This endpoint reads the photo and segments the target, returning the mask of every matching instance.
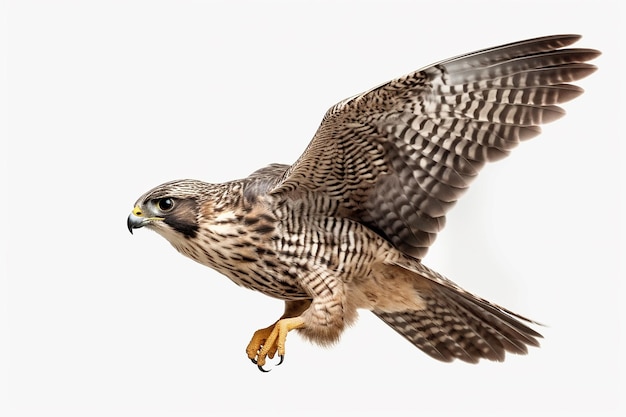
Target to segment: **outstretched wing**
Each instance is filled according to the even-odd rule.
[[[336,214],[359,221],[379,233],[407,254],[421,259],[445,223],[445,215],[467,188],[485,163],[505,157],[519,142],[540,134],[539,125],[560,118],[565,112],[557,105],[580,95],[583,90],[568,83],[591,74],[597,68],[585,62],[598,56],[600,52],[589,49],[559,49],[578,41],[578,35],[557,35],[513,43],[452,58],[417,71],[337,104],[327,112],[315,136],[302,156],[288,169],[272,193],[283,193],[295,198],[313,194],[324,197]]]

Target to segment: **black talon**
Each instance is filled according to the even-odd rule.
[[[253,358],[251,359],[250,359],[253,364],[257,365],[257,360]]]
[[[275,366],[278,366],[282,364],[284,360],[284,355],[279,355],[280,360],[278,364]]]
[[[272,371],[270,370],[265,370],[261,365],[257,365],[258,369],[262,372],[266,373]]]

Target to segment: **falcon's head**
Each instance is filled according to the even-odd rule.
[[[146,193],[138,199],[132,212],[127,219],[127,225],[130,232],[137,228],[146,227],[155,231],[172,243],[180,239],[196,237],[199,225],[198,221],[201,203],[200,199],[209,184],[194,180],[176,180],[158,186]]]

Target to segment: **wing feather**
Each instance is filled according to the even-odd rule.
[[[580,95],[583,89],[570,84],[590,74],[597,68],[586,62],[598,56],[599,51],[577,48],[561,49],[579,40],[579,35],[556,35],[517,42],[478,51],[439,62],[338,103],[327,112],[314,138],[298,161],[284,171],[271,192],[294,198],[313,198],[320,195],[335,202],[336,212],[327,214],[344,216],[363,223],[386,238],[399,249],[412,256],[422,258],[445,223],[445,215],[470,185],[485,163],[502,159],[519,143],[540,134],[540,125],[561,118],[565,112],[558,106]]]

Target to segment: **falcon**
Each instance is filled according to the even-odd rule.
[[[566,48],[581,38],[577,35],[555,35],[517,42],[473,52],[436,63],[331,106],[306,150],[293,165],[273,164],[252,173],[247,178],[216,184],[190,179],[176,180],[157,186],[139,198],[127,221],[128,230],[146,227],[166,238],[180,253],[227,276],[237,284],[284,301],[284,314],[273,324],[254,333],[245,353],[263,372],[267,359],[277,355],[283,363],[287,333],[295,329],[305,338],[322,345],[334,344],[348,325],[354,323],[359,309],[369,310],[424,353],[442,361],[460,360],[473,363],[482,359],[504,361],[505,353],[526,354],[529,346],[538,346],[541,335],[530,327],[539,324],[474,295],[421,262],[444,224],[446,215],[486,163],[504,158],[519,143],[540,134],[540,125],[565,115],[558,105],[579,96],[584,90],[569,83],[582,79],[597,70],[589,61],[601,54],[594,49]]]

